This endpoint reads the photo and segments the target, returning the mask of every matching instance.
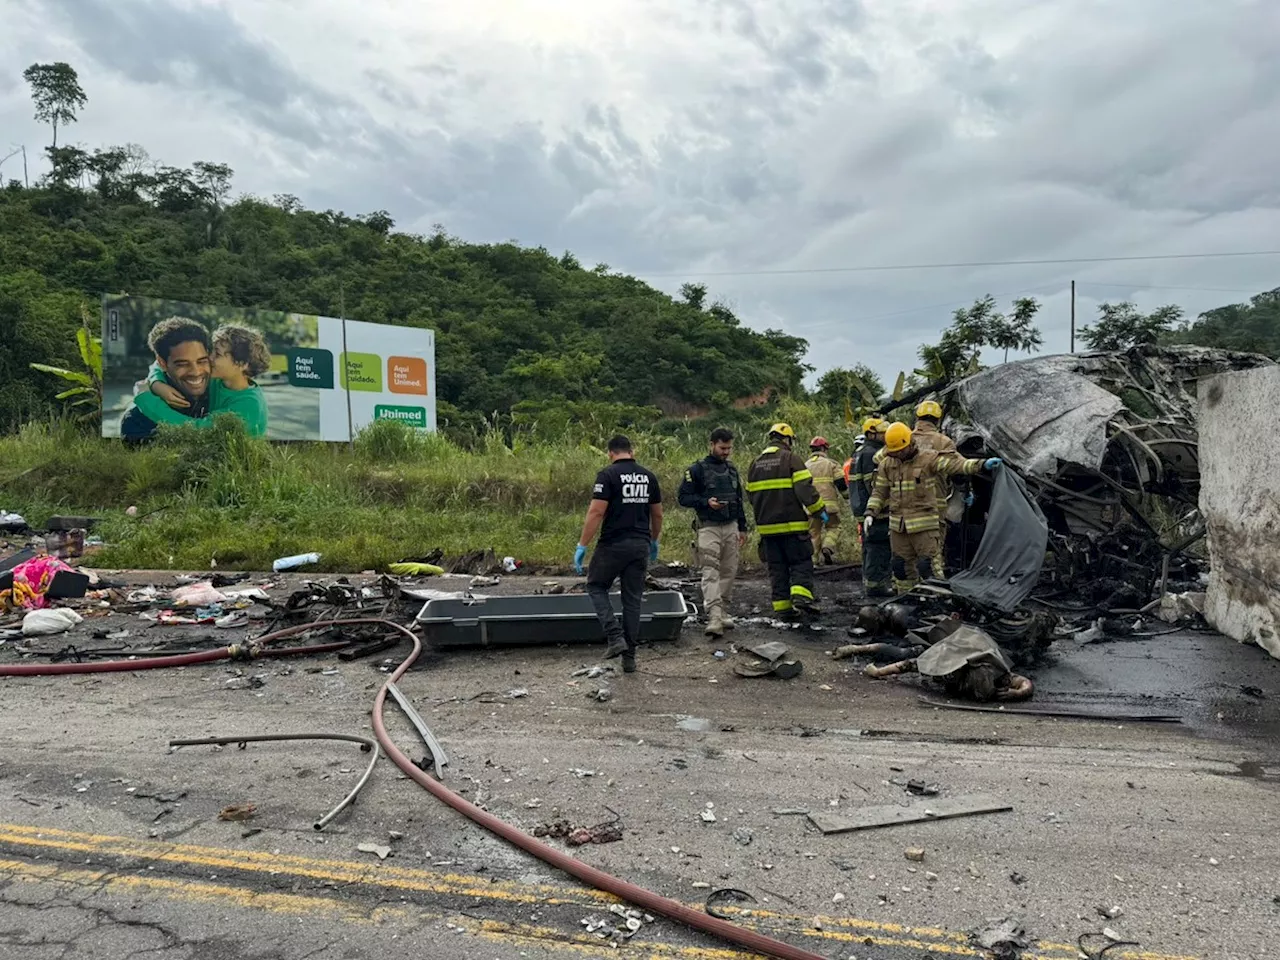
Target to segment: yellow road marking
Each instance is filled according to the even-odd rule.
[[[575,905],[604,910],[619,899],[591,888],[498,881],[472,875],[279,854],[135,839],[0,822],[0,843],[256,873],[295,876],[347,884],[367,884],[388,888],[531,905]],[[804,929],[787,928],[806,937],[845,942],[872,940],[875,946],[919,949],[960,956],[978,956],[962,934],[931,927],[919,927],[847,917],[819,917],[824,930],[811,929],[812,917],[767,911],[725,909],[739,917],[744,926],[759,930],[758,920],[775,921],[774,926],[802,921]],[[547,928],[485,921],[474,929],[479,934],[493,933],[528,941],[554,938],[559,945],[566,945],[565,933]],[[1198,960],[1194,957],[1143,952],[1111,953],[1112,960]],[[1075,944],[1039,943],[1043,960],[1062,960],[1049,954],[1079,955]],[[740,951],[681,954],[700,958],[745,957]],[[330,904],[334,901],[290,895],[256,894],[260,897],[284,897]],[[186,881],[164,881],[181,890],[189,886]],[[274,901],[263,900],[251,905],[264,910]],[[305,912],[302,902],[283,912]],[[160,878],[136,878],[141,882],[160,884]],[[456,925],[465,927],[476,922],[462,917]],[[598,949],[599,938],[582,942]],[[224,898],[247,907],[234,894]],[[254,894],[236,886],[226,889]]]

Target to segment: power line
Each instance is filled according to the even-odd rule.
[[[817,268],[773,268],[721,271],[684,271],[676,273],[666,273],[638,271],[636,276],[653,277],[714,277],[827,274],[890,271],[926,270],[956,268],[1033,265],[1056,265],[1123,262],[1185,260],[1194,259],[1280,256],[1280,250],[1259,250],[1253,251],[1218,252],[1178,254],[1006,260],[876,265]]]
[[[1254,295],[1260,291],[1252,289],[1210,287],[1194,286],[1170,286],[1154,285],[1143,283],[1129,283],[1101,282],[1089,280],[1082,280],[1077,282],[1081,286],[1095,286],[1119,288],[1137,290],[1159,290],[1234,293]]]

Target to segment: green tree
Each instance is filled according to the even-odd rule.
[[[58,128],[60,124],[64,126],[77,120],[77,111],[87,103],[87,97],[80,85],[77,72],[65,61],[45,64],[34,63],[25,70],[23,76],[30,86],[32,98],[35,105],[35,119],[52,124],[52,148],[56,150]]]
[[[863,414],[878,410],[886,391],[877,374],[864,364],[856,364],[851,368],[833,368],[820,375],[813,391],[813,397],[846,418],[846,422],[851,422]]]
[[[1116,304],[1103,303],[1098,306],[1099,317],[1095,324],[1080,329],[1081,339],[1094,351],[1124,351],[1136,346],[1155,344],[1167,336],[1183,316],[1182,308],[1175,305],[1167,305],[1160,307],[1148,314],[1142,314],[1132,302],[1127,301]]]
[[[1014,349],[1020,352],[1033,352],[1043,345],[1043,336],[1033,321],[1041,305],[1033,298],[1020,298],[1014,302],[1013,315],[996,314],[992,319],[987,344],[1004,351],[1004,362],[1008,361],[1009,350]]]
[[[1177,342],[1264,354],[1274,359],[1280,359],[1280,287],[1253,296],[1248,303],[1232,304],[1202,312],[1195,321],[1185,324],[1169,338]]]

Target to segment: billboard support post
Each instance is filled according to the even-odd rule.
[[[348,426],[348,439],[349,449],[354,453],[354,435],[350,380],[345,367],[348,362],[348,356],[347,327],[345,313],[345,301],[344,284],[340,283],[340,307],[339,311],[342,330],[343,360],[344,368],[343,379],[346,402]]]

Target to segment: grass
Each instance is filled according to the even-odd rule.
[[[209,429],[165,428],[157,442],[135,451],[66,423],[29,424],[16,435],[0,437],[0,508],[21,512],[37,528],[54,513],[84,514],[103,518],[96,532],[107,545],[88,562],[108,568],[266,570],[277,557],[315,551],[323,554],[318,570],[352,572],[375,568],[440,547],[448,556],[486,548],[540,567],[569,565],[596,472],[607,462],[602,449],[580,438],[532,439],[520,434],[510,443],[495,433],[482,438],[476,449],[464,449],[440,435],[419,435],[398,424],[381,422],[359,435],[354,452],[340,444],[273,444],[247,437],[232,417]],[[691,514],[675,505],[675,494],[686,466],[706,453],[700,437],[634,436],[639,460],[659,474],[668,510],[660,555],[688,562]],[[758,444],[747,441],[737,459],[745,466]],[[125,515],[129,506],[137,506],[137,517]]]

